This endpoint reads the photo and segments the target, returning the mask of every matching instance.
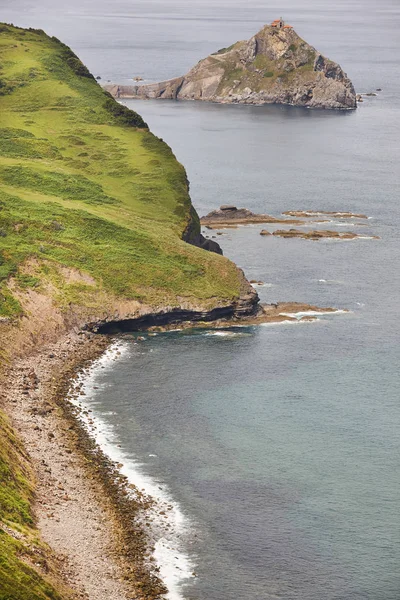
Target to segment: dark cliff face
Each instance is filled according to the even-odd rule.
[[[123,98],[129,97],[212,101],[222,103],[238,103],[255,104],[276,103],[327,109],[356,109],[356,96],[354,88],[350,80],[339,65],[323,56],[298,36],[296,32],[290,27],[278,29],[268,24],[249,40],[238,42],[229,48],[220,50],[201,61],[184,76],[160,83],[137,86],[112,86],[108,88],[115,96]]]
[[[207,311],[186,310],[178,308],[170,308],[151,313],[146,314],[136,318],[130,319],[106,321],[89,324],[86,329],[97,333],[110,334],[133,331],[144,331],[154,327],[164,327],[177,324],[187,323],[212,322],[220,319],[227,320],[238,320],[245,317],[249,317],[257,314],[261,309],[259,305],[259,298],[257,292],[254,290],[242,295],[236,302]]]
[[[212,240],[208,240],[201,234],[201,230],[200,221],[196,211],[195,211],[194,207],[191,207],[190,219],[186,229],[183,234],[182,239],[186,242],[190,244],[205,250],[217,253],[218,254],[223,255],[222,250],[218,243]]]

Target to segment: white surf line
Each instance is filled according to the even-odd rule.
[[[318,279],[317,281],[318,283],[331,284],[343,285],[344,283],[343,281],[337,280],[322,279]]]
[[[256,326],[265,327],[288,326],[299,325],[306,325],[312,323],[322,322],[322,319],[316,318],[311,319],[313,320],[292,319],[288,319],[286,320],[269,322],[261,323]]]
[[[341,218],[360,219],[364,220],[366,219],[373,218],[368,216],[364,217],[358,216],[354,214],[344,211],[344,212],[339,211],[332,214],[328,212],[318,211],[304,211],[304,216],[284,215],[293,218],[299,218],[297,219],[306,218],[318,217],[330,219]]]
[[[143,526],[150,522],[149,533],[150,540],[153,544],[153,555],[158,572],[169,592],[163,597],[169,600],[183,600],[182,585],[194,577],[194,561],[183,551],[181,540],[187,538],[194,528],[182,511],[178,503],[174,501],[166,485],[154,480],[143,472],[142,465],[130,457],[119,445],[119,440],[113,426],[103,421],[101,417],[93,414],[93,402],[97,388],[101,385],[97,380],[100,373],[113,369],[113,363],[129,351],[129,344],[123,341],[117,341],[108,348],[103,355],[78,377],[77,382],[83,384],[81,389],[85,393],[77,398],[72,397],[72,389],[67,399],[80,410],[79,417],[88,432],[102,450],[119,468],[119,472],[127,477],[128,481],[140,491],[151,497],[155,501],[154,505],[143,514]],[[136,495],[133,489],[132,496]]]
[[[330,225],[334,225],[339,227],[343,226],[352,227],[365,227],[369,226],[365,223],[361,222],[341,222],[329,221],[328,224]]]
[[[368,227],[368,224],[363,222],[343,222],[332,220],[325,220],[321,221],[314,221],[306,222],[303,224],[295,227],[308,228],[312,228],[316,225],[322,225],[323,227],[317,229],[317,231],[325,229],[332,226],[337,227],[345,226],[348,227]]]
[[[213,336],[220,337],[232,338],[243,337],[249,337],[253,334],[249,333],[240,332],[221,330],[216,331],[205,332],[207,333],[203,334],[207,337]],[[244,326],[238,326],[238,328],[242,327]]]
[[[339,237],[325,237],[319,238],[318,242],[319,241],[323,241],[328,243],[343,242],[354,242],[358,240],[362,240],[381,239],[374,236],[362,236],[357,234],[357,236],[353,238]]]
[[[305,311],[301,311],[290,313],[283,312],[278,314],[282,315],[280,316],[285,316],[293,318],[299,320],[306,316],[315,316],[317,317],[323,315],[347,314],[351,311],[339,309],[332,311],[315,311],[311,310]]]

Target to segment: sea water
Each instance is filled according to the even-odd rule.
[[[154,133],[165,139],[188,170],[193,202],[201,215],[227,202],[277,216],[284,210],[334,210],[366,213],[371,219],[316,224],[317,228],[353,230],[365,236],[378,235],[380,240],[316,241],[259,236],[260,226],[249,226],[221,232],[203,231],[220,243],[226,255],[242,267],[249,278],[264,282],[256,288],[263,302],[297,301],[350,310],[336,315],[321,315],[316,321],[222,330],[189,330],[150,336],[138,344],[130,334],[118,340],[118,351],[95,366],[88,379],[85,405],[92,409],[100,442],[139,485],[173,506],[173,537],[161,540],[157,557],[174,598],[206,600],[396,600],[400,597],[399,498],[399,443],[400,415],[398,398],[399,330],[399,247],[400,81],[398,75],[400,5],[397,0],[320,2],[200,1],[78,1],[17,0],[1,6],[1,19],[23,26],[40,27],[71,45],[93,72],[106,80],[128,83],[137,75],[151,82],[182,74],[208,53],[254,34],[264,23],[283,15],[305,40],[342,65],[360,93],[382,88],[376,97],[367,97],[355,112],[337,113],[276,106],[256,107],[190,103],[132,101],[127,104],[142,114]]]

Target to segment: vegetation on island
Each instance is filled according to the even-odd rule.
[[[318,55],[317,51],[296,35],[298,42],[289,44],[285,53],[278,58],[273,58],[264,53],[257,54],[255,58],[243,67],[238,68],[241,52],[246,47],[246,42],[238,42],[225,50],[226,57],[224,62],[219,61],[217,66],[225,71],[218,88],[218,93],[222,95],[226,94],[226,89],[231,87],[233,83],[238,82],[234,90],[239,93],[248,87],[257,92],[273,89],[277,82],[286,83],[295,78],[301,80],[303,76],[307,77],[314,68],[314,63]],[[294,37],[293,31],[290,35]]]

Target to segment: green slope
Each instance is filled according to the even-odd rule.
[[[7,342],[0,344],[0,360],[7,358],[10,333],[21,331],[21,316],[32,317],[24,306],[24,298],[33,290],[51,298],[58,312],[83,309],[101,317],[105,308],[112,309],[114,301],[138,301],[155,307],[163,305],[178,306],[184,302],[206,309],[239,297],[241,281],[236,267],[225,258],[188,245],[180,239],[190,220],[191,207],[185,171],[166,144],[151,134],[140,116],[116,103],[97,83],[77,57],[62,43],[39,30],[27,30],[0,24],[0,336],[7,335]],[[45,560],[42,546],[38,541],[31,509],[34,480],[22,448],[0,411],[0,600],[47,600],[61,597],[33,566]],[[64,273],[71,268],[80,278],[67,278]]]
[[[9,276],[16,275],[17,285],[39,287],[60,264],[89,273],[96,283],[90,287],[91,307],[96,304],[94,289],[124,299],[133,299],[153,305],[179,304],[178,298],[192,299],[205,307],[238,297],[240,284],[235,266],[225,259],[190,246],[180,239],[189,221],[190,203],[186,174],[168,146],[149,132],[141,117],[116,103],[97,83],[77,57],[62,43],[39,30],[26,30],[0,25],[0,316],[9,317],[21,314],[21,307],[7,287]],[[56,286],[62,287],[62,299],[84,305],[88,300],[88,291],[77,285],[67,286],[57,280]],[[37,261],[33,277],[18,276],[20,268],[29,257]]]
[[[26,454],[4,415],[0,411],[0,571],[0,600],[61,600],[65,595],[60,595],[46,578],[37,571],[34,565],[40,566],[43,570],[49,570],[46,550],[39,541],[31,509],[34,482],[33,477]]]

